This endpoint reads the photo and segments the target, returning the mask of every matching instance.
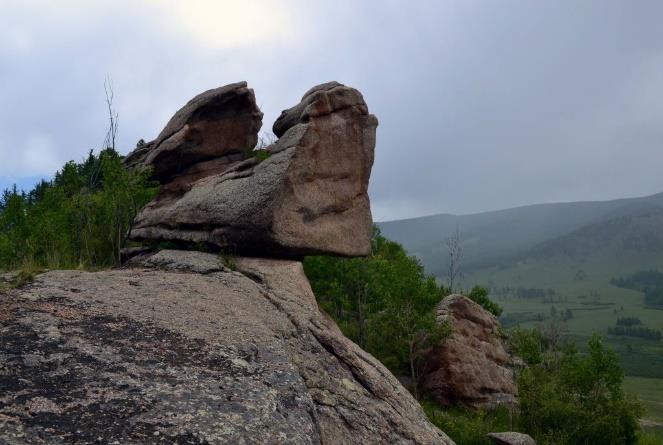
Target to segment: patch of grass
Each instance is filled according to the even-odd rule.
[[[36,266],[30,262],[26,262],[18,273],[12,287],[19,288],[23,287],[26,285],[33,282],[35,277],[44,270]]]
[[[160,241],[152,244],[151,248],[152,247],[156,250],[177,250],[179,246],[174,242],[172,241]]]
[[[259,163],[267,159],[272,155],[271,151],[264,148],[256,148],[254,149],[250,149],[245,152],[245,159],[255,158]]]
[[[233,271],[235,271],[237,267],[236,256],[229,253],[223,250],[222,249],[219,253],[220,260],[223,265],[229,269]]]
[[[254,150],[254,157],[260,162],[264,161],[270,157],[272,153],[268,150],[263,149],[261,150]]]
[[[626,376],[624,382],[624,388],[628,393],[636,395],[646,408],[646,413],[645,417],[663,424],[663,383],[661,379],[655,378],[638,377],[632,376]]]
[[[202,241],[199,241],[194,244],[193,249],[194,250],[200,252],[208,253],[210,252],[210,248],[208,244],[207,243]]]
[[[514,431],[514,426],[512,423],[512,417],[507,408],[500,408],[494,411],[484,411],[472,412],[457,408],[447,410],[443,409],[434,403],[429,401],[423,401],[422,406],[430,421],[444,432],[459,445],[492,445],[493,443],[486,435],[491,432],[510,431]]]
[[[637,440],[637,445],[663,445],[663,432],[660,434],[652,432],[642,431],[638,433]]]

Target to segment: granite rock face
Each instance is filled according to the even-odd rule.
[[[298,258],[305,255],[326,254],[345,256],[364,256],[370,253],[372,230],[372,219],[367,191],[374,155],[377,119],[369,113],[363,98],[357,90],[333,82],[315,87],[306,93],[299,104],[283,113],[274,126],[274,132],[281,137],[266,149],[269,157],[261,161],[254,157],[232,165],[221,173],[207,176],[188,185],[185,193],[169,200],[157,199],[143,210],[136,219],[131,237],[136,240],[169,241],[184,244],[203,243],[234,254],[286,258]]]
[[[131,235],[135,240],[172,241],[182,247],[195,243],[224,250],[223,255],[183,250],[160,250],[135,246],[124,250],[125,268],[98,272],[48,271],[20,289],[0,285],[0,443],[6,444],[285,444],[454,444],[449,438],[430,423],[416,400],[380,362],[343,336],[334,322],[320,310],[300,262],[288,260],[312,253],[357,256],[370,254],[372,225],[367,189],[373,160],[377,122],[358,91],[334,82],[312,88],[297,106],[283,112],[273,127],[279,139],[267,149],[267,159],[250,156],[263,118],[245,82],[202,93],[177,112],[156,140],[140,147],[125,159],[128,166],[149,168],[162,186],[159,195],[137,216]],[[6,275],[0,281],[13,281],[16,276]]]
[[[0,438],[8,444],[48,443],[199,444],[253,443],[332,444],[367,443],[450,444],[454,443],[428,422],[417,402],[378,361],[345,338],[333,322],[320,312],[299,262],[271,259],[237,258],[235,272],[219,264],[219,256],[195,252],[166,251],[132,268],[91,273],[80,271],[53,271],[37,276],[35,282],[19,290],[4,290],[0,298]]]
[[[278,137],[283,136],[287,130],[300,123],[307,123],[312,119],[345,109],[354,108],[361,114],[368,115],[368,109],[361,94],[355,89],[346,87],[338,82],[328,82],[328,83],[317,85],[306,92],[299,104],[289,109],[283,111],[273,126],[273,132]]]
[[[125,162],[130,167],[142,166],[151,169],[153,178],[159,181],[163,186],[157,202],[177,197],[188,191],[193,183],[201,178],[221,173],[246,158],[246,153],[254,148],[258,140],[258,133],[262,125],[262,113],[256,104],[254,92],[248,88],[246,82],[239,82],[202,93],[192,99],[173,116],[155,140],[137,148],[126,157]]]
[[[427,371],[423,379],[423,388],[440,404],[446,406],[460,405],[471,408],[482,408],[491,409],[501,405],[513,405],[516,400],[515,376],[511,365],[512,361],[499,334],[499,323],[496,317],[468,298],[462,295],[456,294],[447,297],[441,301],[437,309],[437,318],[439,322],[448,322],[453,330],[451,336],[435,347],[428,358]]]

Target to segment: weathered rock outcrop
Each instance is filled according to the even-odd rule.
[[[516,390],[510,356],[506,350],[499,333],[499,323],[493,315],[471,300],[459,294],[449,296],[442,300],[437,309],[438,322],[449,322],[453,333],[432,351],[428,361],[428,370],[423,379],[423,387],[439,403],[446,406],[461,405],[472,408],[493,408],[499,405],[510,405],[515,402]]]
[[[294,261],[237,258],[237,272],[226,269],[215,255],[195,252],[163,251],[159,255],[142,260],[147,267],[99,272],[53,271],[38,276],[32,285],[0,294],[0,442],[12,444],[43,443],[201,444],[250,443],[262,444],[383,443],[452,444],[448,438],[429,423],[415,400],[379,362],[344,337],[333,322],[320,313],[300,263]]]
[[[231,166],[222,173],[211,175],[187,185],[188,190],[176,199],[157,199],[143,210],[136,220],[131,236],[137,240],[173,241],[186,244],[203,243],[237,254],[275,257],[296,258],[311,254],[329,254],[345,256],[363,256],[369,254],[372,231],[372,221],[367,190],[374,154],[377,119],[369,113],[363,98],[357,90],[332,82],[315,87],[305,94],[300,104],[284,112],[274,125],[274,131],[281,138],[266,149],[270,156],[261,162],[255,157]],[[225,116],[223,102],[212,112]],[[213,139],[217,135],[207,135],[203,132],[203,140]],[[141,155],[135,154],[129,159],[138,159]],[[180,122],[176,115],[172,121]],[[255,126],[245,125],[253,130]]]
[[[158,197],[139,214],[132,232],[133,239],[174,241],[181,244],[202,243],[230,252],[270,258],[236,257],[224,265],[227,255],[175,250],[126,249],[129,260],[125,269],[97,272],[49,271],[21,289],[0,288],[0,442],[15,445],[38,443],[167,444],[344,444],[357,443],[454,444],[428,421],[419,404],[382,364],[344,337],[334,322],[320,311],[300,262],[279,258],[318,253],[356,256],[369,255],[372,225],[367,189],[372,164],[377,122],[358,91],[333,82],[316,87],[306,93],[300,104],[283,112],[273,127],[280,139],[267,149],[270,156],[261,162],[245,155],[255,144],[262,117],[251,90],[242,82],[200,94],[177,112],[156,140],[140,147],[125,159],[128,165],[149,167],[163,186]]]
[[[188,191],[193,183],[201,178],[221,173],[246,158],[246,153],[256,146],[263,115],[256,104],[253,90],[248,88],[246,82],[240,82],[204,92],[192,99],[174,115],[155,140],[137,148],[127,156],[125,163],[132,167],[140,166],[152,169],[152,176],[164,185],[156,202],[178,197]]]

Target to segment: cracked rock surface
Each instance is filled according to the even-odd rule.
[[[453,444],[445,435],[429,423],[416,401],[378,361],[345,338],[330,319],[320,312],[299,261],[237,258],[235,272],[223,267],[215,254],[167,251],[132,268],[100,272],[52,271],[38,276],[32,285],[0,293],[0,443],[5,444],[163,444],[284,443],[305,444],[382,443]]]

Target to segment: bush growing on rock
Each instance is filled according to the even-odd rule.
[[[488,296],[488,291],[483,287],[476,285],[471,290],[467,296],[472,300],[497,317],[501,315],[503,310],[498,304],[491,300]]]

